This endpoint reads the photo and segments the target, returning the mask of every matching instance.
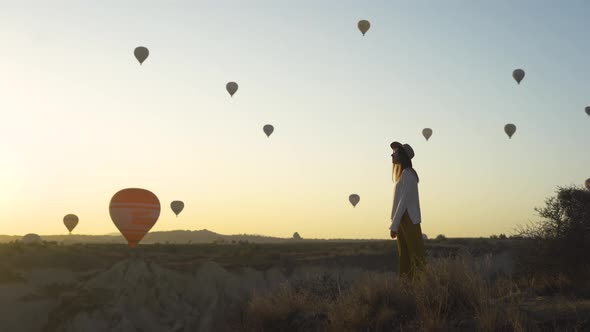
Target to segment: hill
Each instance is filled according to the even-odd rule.
[[[186,244],[191,243],[204,243],[221,242],[228,243],[244,241],[252,243],[282,243],[296,241],[310,242],[321,241],[344,241],[348,242],[353,241],[362,241],[355,239],[310,239],[294,240],[291,238],[283,238],[258,235],[243,234],[225,235],[204,229],[195,231],[187,230],[163,231],[151,232],[147,234],[141,242],[143,244],[166,243]],[[122,235],[112,233],[105,235],[81,235],[77,234],[65,235],[40,235],[44,241],[51,241],[67,243],[107,243],[122,244],[127,243]],[[0,235],[0,243],[7,243],[13,241],[19,240],[23,237],[19,235]]]

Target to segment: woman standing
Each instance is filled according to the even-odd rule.
[[[413,168],[411,160],[414,156],[414,152],[410,145],[397,142],[393,142],[390,146],[393,150],[392,156],[393,168],[393,179],[395,184],[394,197],[391,218],[390,234],[393,239],[397,238],[397,242],[399,258],[399,269],[400,277],[405,276],[412,279],[416,276],[416,271],[424,266],[426,260],[423,240],[420,223],[421,223],[421,216],[419,200],[418,187],[419,178],[416,172]]]

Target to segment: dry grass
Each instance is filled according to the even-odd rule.
[[[413,281],[398,278],[391,274],[383,273],[369,273],[352,285],[341,291],[335,299],[313,295],[317,292],[295,291],[288,283],[268,293],[255,295],[247,305],[245,311],[248,322],[245,329],[249,331],[447,331],[526,331],[544,330],[519,308],[525,298],[547,291],[567,295],[573,288],[570,278],[562,274],[553,277],[547,276],[529,280],[514,280],[508,275],[495,275],[491,273],[489,260],[478,260],[467,253],[463,253],[456,256],[430,260],[422,273]],[[580,322],[570,322],[568,326],[580,326]]]
[[[416,302],[405,282],[399,282],[391,277],[383,274],[368,273],[343,293],[344,294],[329,305],[328,312],[332,331],[390,330],[414,320],[416,311]]]
[[[266,292],[261,294],[254,294],[245,312],[243,325],[247,330],[256,331],[292,331],[309,330],[305,328],[310,324],[320,327],[323,319],[322,313],[326,311],[327,303],[307,292],[302,292],[296,290],[288,284],[282,284],[270,292]]]
[[[518,304],[522,295],[516,284],[508,277],[499,277],[493,278],[489,271],[491,267],[489,258],[480,262],[467,253],[463,253],[456,256],[430,261],[418,278],[408,284],[416,303],[416,320],[414,324],[420,331],[461,330],[496,331],[507,330],[511,331],[522,329],[524,323],[521,316],[512,314],[518,311]]]

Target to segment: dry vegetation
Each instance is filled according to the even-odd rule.
[[[568,270],[547,269],[547,265],[558,266],[559,255],[539,256],[539,250],[534,241],[515,239],[445,239],[426,240],[429,261],[425,271],[413,282],[397,279],[397,255],[394,241],[362,242],[222,245],[218,244],[174,245],[144,245],[133,251],[122,245],[77,244],[65,245],[50,243],[35,245],[12,243],[0,245],[0,279],[3,284],[22,282],[28,270],[42,268],[61,268],[82,273],[106,270],[116,263],[131,256],[143,258],[169,269],[184,272],[195,271],[203,262],[214,261],[227,270],[237,272],[246,267],[262,270],[272,267],[279,268],[287,276],[295,267],[308,266],[357,267],[367,271],[363,278],[344,283],[336,274],[311,275],[304,279],[291,279],[277,288],[254,294],[248,301],[241,303],[224,303],[227,307],[218,311],[225,314],[217,318],[229,321],[224,330],[221,324],[218,330],[267,331],[531,331],[539,330],[582,331],[590,329],[590,268],[581,264],[575,273]],[[38,297],[59,297],[62,290],[51,285],[39,291]],[[512,268],[505,265],[501,257],[507,253],[515,260]]]
[[[491,273],[490,260],[479,261],[467,252],[443,258],[431,259],[425,271],[415,281],[399,280],[389,273],[367,273],[365,277],[348,287],[326,276],[308,281],[309,287],[296,287],[291,283],[286,283],[264,294],[255,294],[245,307],[243,327],[246,331],[427,331],[525,331],[545,330],[580,331],[590,329],[590,302],[576,299],[573,281],[563,274],[551,277],[515,279],[512,275]],[[542,295],[554,297],[554,301],[545,302],[547,311],[543,313],[538,310],[543,305],[531,306]]]

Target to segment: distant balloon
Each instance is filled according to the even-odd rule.
[[[20,242],[22,242],[26,244],[30,244],[37,243],[37,244],[42,243],[42,238],[38,235],[33,233],[29,233],[29,234],[24,235]]]
[[[110,201],[109,210],[111,218],[118,229],[127,240],[131,248],[135,247],[153,226],[159,218],[160,212],[160,203],[157,197],[151,192],[145,189],[131,188],[120,190],[115,194]]]
[[[134,54],[135,56],[138,61],[139,61],[140,65],[146,60],[149,55],[149,51],[146,47],[140,46],[136,48],[135,47]]]
[[[506,124],[504,128],[505,133],[511,138],[513,134],[514,134],[516,130],[516,126],[513,124]]]
[[[226,89],[232,98],[237,91],[238,89],[238,84],[235,82],[228,82],[226,85]]]
[[[272,125],[268,124],[264,126],[263,129],[264,132],[267,136],[268,137],[273,133],[274,129],[274,127]]]
[[[79,219],[76,215],[72,214],[67,214],[63,219],[64,224],[69,231],[71,233],[74,228],[75,228],[79,221]]]
[[[360,20],[357,25],[359,30],[361,31],[363,36],[364,36],[367,31],[369,30],[370,26],[370,22],[366,20]]]
[[[426,129],[423,129],[422,133],[423,135],[426,139],[428,141],[430,137],[431,137],[433,132],[432,129],[428,128],[424,128]]]
[[[176,215],[177,216],[182,211],[184,207],[184,203],[181,201],[173,201],[171,204],[171,208]]]
[[[359,203],[360,199],[359,195],[355,194],[351,194],[349,197],[349,200],[350,202],[353,206],[354,207]]]
[[[520,69],[515,69],[517,70],[514,70],[512,75],[515,80],[516,80],[519,85],[521,82],[525,75],[525,74],[524,70]]]
[[[585,108],[585,112],[590,116],[590,106],[588,106]]]
[[[588,178],[587,180],[586,178],[585,185],[588,190],[590,190],[590,178]]]

